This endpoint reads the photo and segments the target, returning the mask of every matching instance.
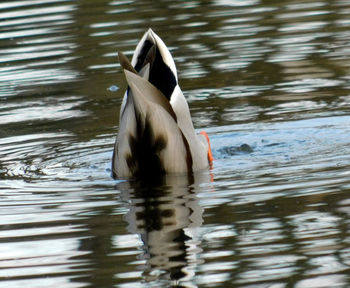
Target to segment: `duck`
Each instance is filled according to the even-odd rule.
[[[119,128],[114,147],[112,159],[112,177],[117,178],[141,178],[146,179],[168,174],[191,174],[211,167],[213,159],[209,138],[207,133],[203,131],[197,134],[192,121],[188,104],[179,85],[177,71],[173,57],[164,42],[152,29],[148,29],[136,46],[131,62],[122,52],[118,52],[118,58],[128,86],[125,92],[120,109]]]

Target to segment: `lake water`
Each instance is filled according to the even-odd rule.
[[[70,287],[236,287],[281,288],[350,287],[350,59],[350,2],[345,0],[293,1],[246,0],[160,1],[133,0],[97,1],[28,0],[24,1],[1,1],[0,6],[0,288]],[[189,103],[195,127],[209,133],[215,159],[211,170],[198,174],[190,181],[187,177],[169,176],[163,185],[150,187],[130,181],[116,181],[111,178],[110,162],[118,125],[119,110],[126,83],[117,60],[117,51],[122,51],[130,58],[138,41],[149,26],[163,39],[173,54],[179,72],[180,84]]]

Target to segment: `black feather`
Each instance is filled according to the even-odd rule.
[[[131,149],[130,154],[126,155],[125,154],[127,163],[132,175],[137,178],[143,179],[152,178],[158,175],[160,176],[165,174],[165,170],[160,158],[160,154],[162,150],[166,148],[166,140],[162,135],[155,137],[151,125],[147,116],[144,122],[138,117],[136,112],[135,114],[136,118],[136,127],[137,131],[135,136],[129,134],[129,140],[128,138],[130,149]]]
[[[168,65],[164,62],[162,57],[159,51],[156,47],[150,40],[146,40],[137,59],[137,62],[135,66],[135,70],[139,72],[147,63],[150,63],[150,71],[149,82],[151,83],[161,91],[169,101],[172,94],[177,84],[176,78],[174,74]],[[154,54],[154,56],[150,58],[150,54]],[[150,49],[155,49],[155,53]]]

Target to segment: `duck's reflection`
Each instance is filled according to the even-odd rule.
[[[129,211],[125,217],[128,224],[128,229],[130,233],[136,233],[140,236],[143,243],[143,254],[139,257],[144,260],[145,264],[143,268],[145,281],[152,281],[160,278],[172,280],[176,283],[190,280],[194,275],[195,268],[200,260],[198,254],[202,251],[200,247],[200,241],[197,236],[198,228],[202,223],[203,208],[198,204],[197,192],[199,188],[199,183],[208,182],[209,176],[201,174],[190,180],[186,177],[174,176],[168,176],[164,181],[164,185],[145,185],[142,183],[132,185],[128,182],[122,183],[119,188],[122,192],[122,198],[129,206]]]

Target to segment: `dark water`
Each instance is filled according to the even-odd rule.
[[[0,287],[181,287],[259,287],[281,288],[350,287],[350,197],[350,5],[348,1],[265,1],[261,0],[173,1],[91,1],[29,0],[25,1],[1,1],[0,6]],[[151,187],[110,179],[110,160],[118,125],[117,120],[125,83],[116,56],[119,49],[130,57],[138,41],[149,26],[163,38],[173,55],[179,72],[180,83],[188,100],[195,126],[210,135],[215,158],[213,170],[195,176],[193,180],[183,177],[169,177],[163,186]]]

